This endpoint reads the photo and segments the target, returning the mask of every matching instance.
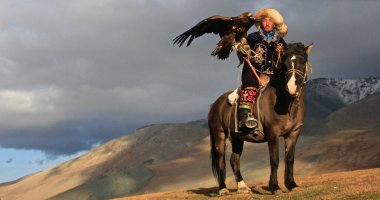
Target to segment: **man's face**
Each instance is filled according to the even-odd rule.
[[[274,28],[274,20],[271,18],[267,17],[262,20],[261,25],[262,29],[266,32],[272,32]]]

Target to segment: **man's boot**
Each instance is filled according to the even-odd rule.
[[[238,121],[239,119],[238,125],[239,129],[252,129],[256,127],[257,127],[257,121],[253,116],[251,112],[251,109],[243,108],[240,107],[240,105],[239,104],[238,115]]]
[[[240,93],[240,97],[238,111],[238,121],[239,119],[238,125],[239,129],[252,129],[257,127],[257,120],[253,117],[252,110],[254,103],[255,98],[257,89],[253,87],[248,87],[246,88],[242,88],[241,92]]]

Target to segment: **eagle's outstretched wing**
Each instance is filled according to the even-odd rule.
[[[228,17],[221,16],[215,15],[217,16],[212,16],[203,20],[193,27],[180,35],[173,39],[173,44],[177,44],[181,47],[186,40],[190,37],[190,38],[187,43],[188,47],[193,40],[193,39],[203,35],[203,34],[207,33],[211,33],[218,34],[222,37],[227,29],[228,25],[233,22],[232,18]]]

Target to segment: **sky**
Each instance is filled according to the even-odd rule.
[[[328,77],[355,79],[380,75],[378,60],[380,49],[379,31],[380,1],[332,0],[311,1],[225,0],[90,0],[37,0],[0,0],[0,168],[0,182],[8,181],[36,171],[45,169],[63,161],[82,154],[93,147],[111,139],[126,135],[141,126],[160,123],[185,122],[205,118],[210,104],[221,94],[240,85],[240,71],[234,52],[229,60],[221,61],[209,56],[220,37],[211,34],[195,39],[190,47],[185,48],[172,45],[172,39],[205,18],[213,15],[236,16],[245,11],[255,12],[263,8],[274,7],[282,13],[289,30],[285,40],[291,42],[314,43],[310,59],[313,66],[313,78]],[[254,27],[249,32],[257,31]]]

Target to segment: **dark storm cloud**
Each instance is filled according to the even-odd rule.
[[[95,144],[130,132],[137,127],[151,123],[172,122],[181,122],[205,117],[210,103],[222,93],[239,85],[239,70],[235,67],[238,63],[234,55],[229,60],[220,61],[208,56],[218,40],[213,34],[197,38],[188,49],[172,46],[172,39],[208,16],[215,15],[235,16],[244,11],[256,12],[259,8],[274,7],[283,13],[289,28],[287,42],[298,41],[306,43],[314,42],[311,59],[314,69],[313,77],[332,77],[357,78],[371,75],[380,76],[377,60],[380,45],[377,38],[380,3],[376,1],[217,1],[206,0],[184,1],[145,0],[125,1],[101,0],[45,1],[1,1],[0,24],[0,112],[2,118],[0,122],[1,146],[17,148],[42,150],[50,155],[70,154],[91,148]]]
[[[285,5],[286,16],[291,28],[288,39],[306,42],[313,42],[315,47],[311,58],[315,67],[315,77],[322,77],[360,78],[370,76],[380,76],[379,66],[376,55],[380,50],[380,41],[377,34],[380,30],[378,20],[380,17],[380,13],[376,11],[380,8],[380,1],[319,1],[314,3],[298,3]]]

